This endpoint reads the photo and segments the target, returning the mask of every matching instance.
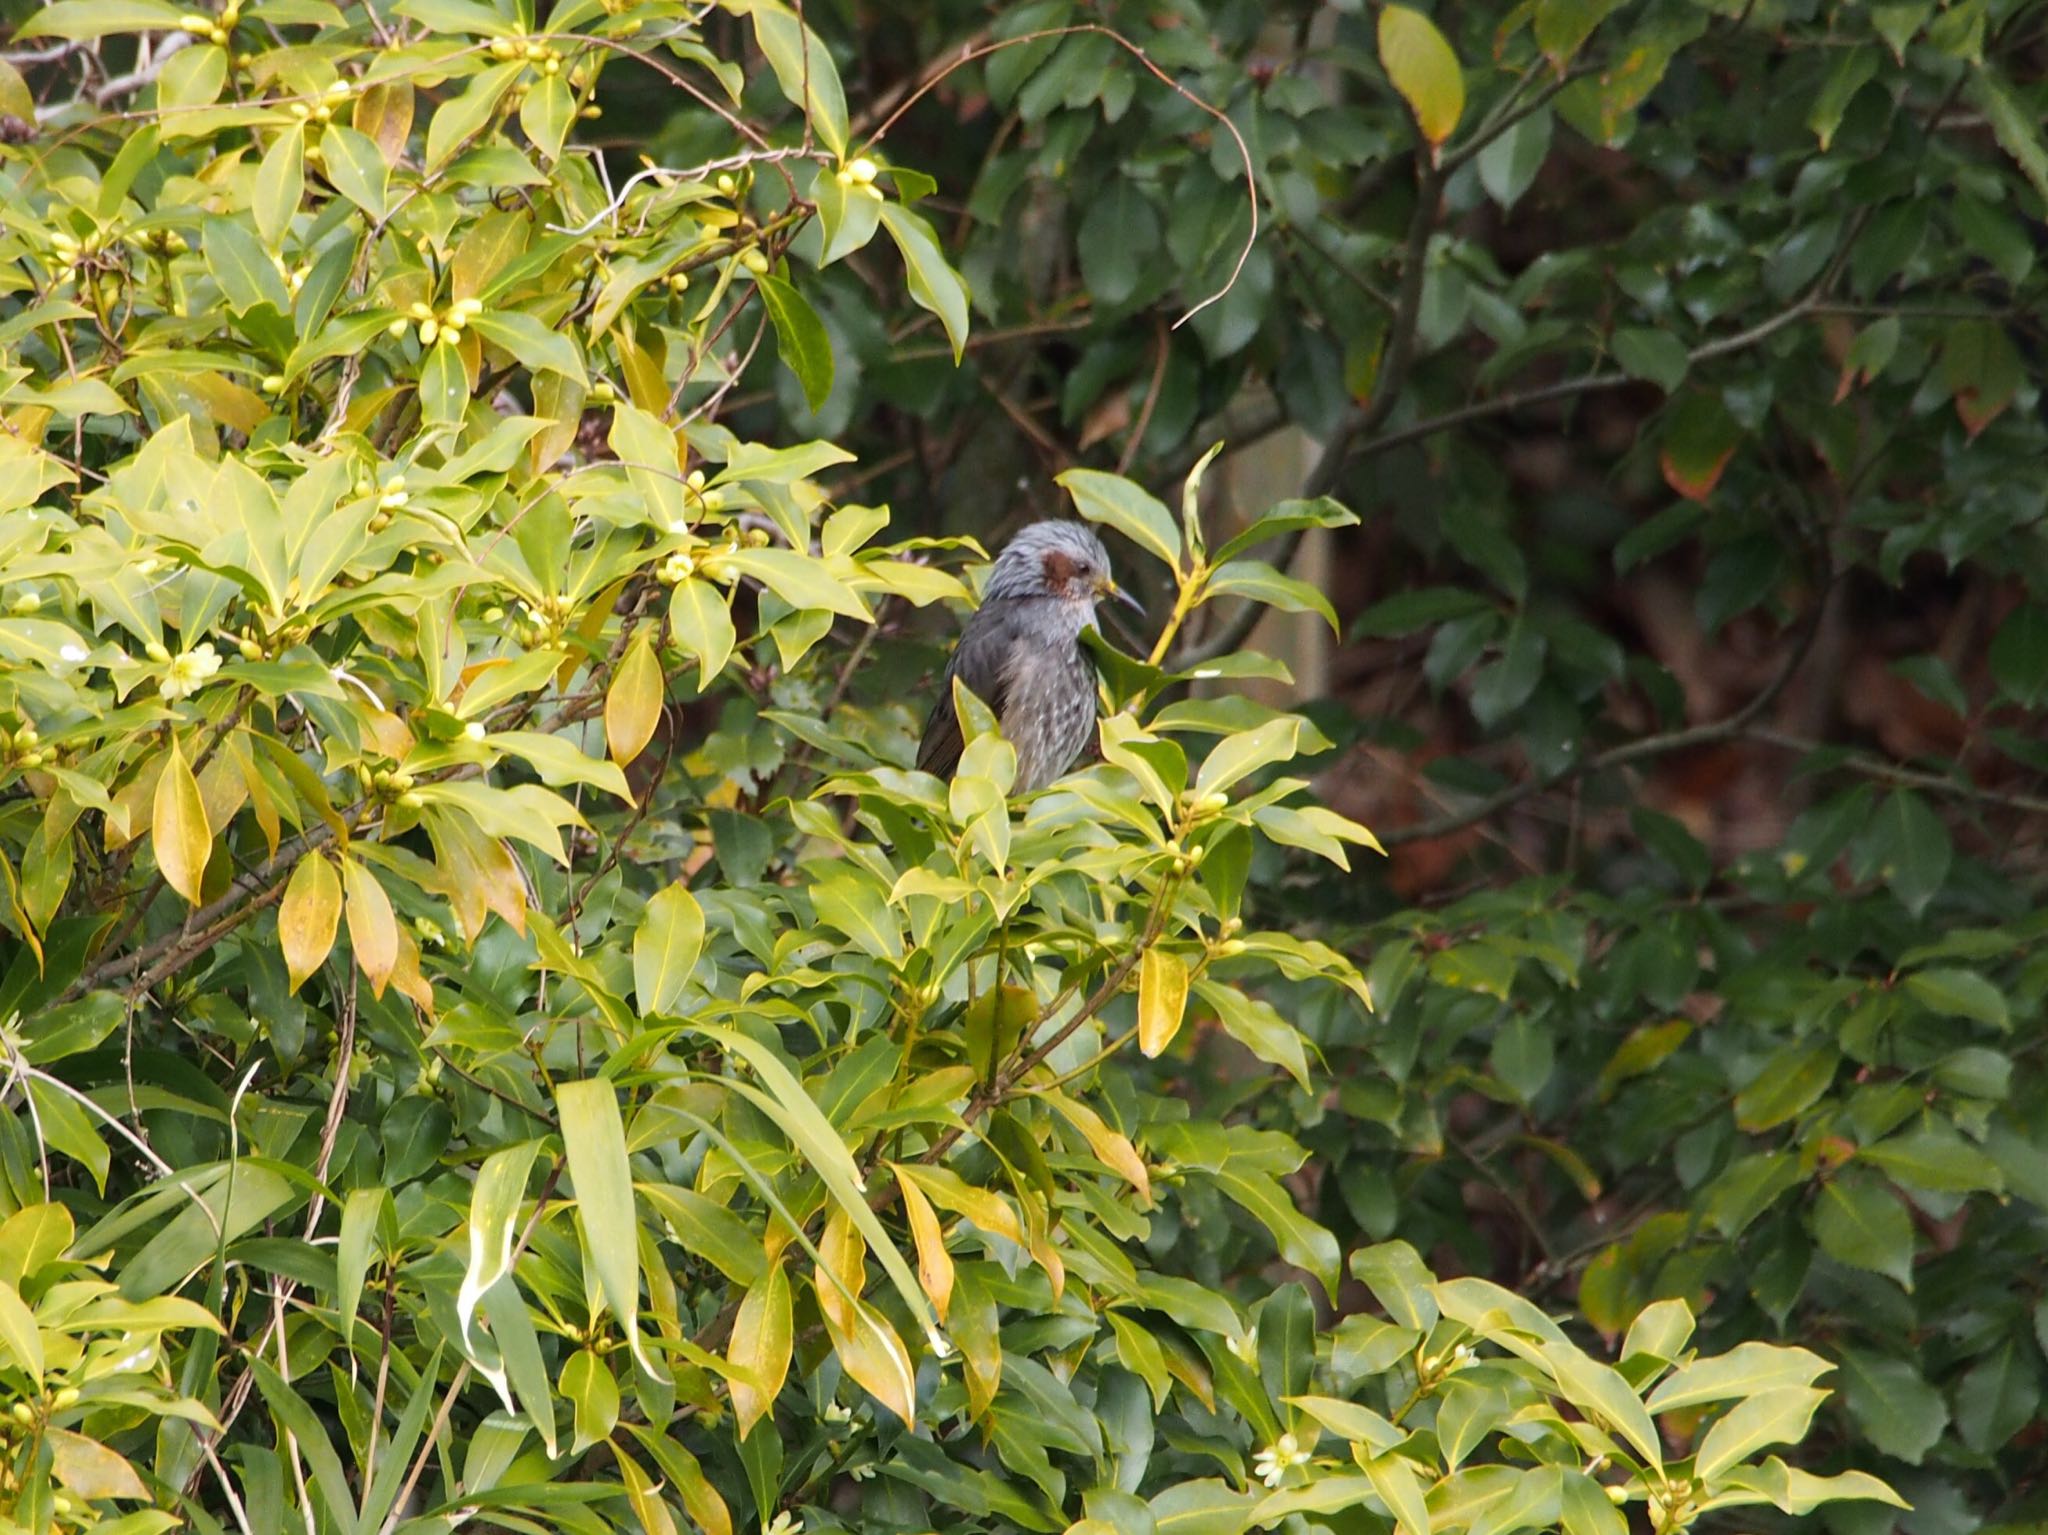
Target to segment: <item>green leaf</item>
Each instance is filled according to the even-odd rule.
[[[15,34],[17,41],[48,35],[83,42],[117,33],[151,31],[176,31],[184,11],[165,0],[56,0],[29,19]]]
[[[1537,0],[1533,26],[1536,41],[1554,68],[1561,74],[1603,19],[1618,7],[1619,0]]]
[[[808,408],[814,412],[821,410],[833,389],[835,364],[830,335],[809,302],[796,287],[771,273],[761,273],[754,280],[776,333],[779,356],[801,385]]]
[[[1301,1214],[1284,1185],[1275,1178],[1231,1162],[1222,1167],[1207,1173],[1224,1193],[1263,1224],[1274,1238],[1282,1259],[1314,1275],[1334,1301],[1340,1276],[1341,1251],[1333,1233]]]
[[[1220,741],[1203,761],[1192,792],[1197,795],[1222,794],[1245,777],[1277,763],[1293,760],[1297,753],[1297,743],[1303,722],[1298,716],[1286,715]]]
[[[431,175],[439,170],[492,120],[506,91],[529,66],[520,60],[491,66],[475,76],[462,94],[446,100],[434,113],[426,138],[424,169]]]
[[[1480,180],[1487,192],[1504,211],[1511,210],[1529,188],[1550,154],[1554,131],[1554,114],[1546,109],[1530,113],[1498,134],[1480,153],[1476,161]]]
[[[1923,798],[1909,790],[1895,790],[1880,808],[1870,833],[1882,853],[1881,877],[1911,915],[1919,916],[1946,882],[1955,851],[1946,828]]]
[[[860,1232],[919,1325],[929,1328],[934,1324],[928,1302],[909,1265],[894,1246],[865,1198],[865,1183],[843,1141],[776,1052],[746,1035],[707,1025],[700,1032],[746,1062],[760,1078],[767,1092],[752,1091],[745,1082],[735,1084],[776,1121]]]
[[[706,930],[705,916],[694,895],[682,882],[674,882],[650,898],[633,939],[633,965],[635,996],[642,1016],[675,1014],[701,953]]]
[[[1422,13],[1403,6],[1387,5],[1380,12],[1377,35],[1380,59],[1390,82],[1406,101],[1425,140],[1435,149],[1448,139],[1462,115],[1466,91],[1457,57],[1434,23]]]
[[[444,339],[428,347],[420,369],[418,391],[422,420],[430,426],[454,426],[461,422],[467,409],[470,395],[467,375],[457,346]]]
[[[1749,1341],[1724,1354],[1691,1362],[1667,1377],[1649,1396],[1647,1406],[1655,1413],[1684,1409],[1715,1401],[1755,1396],[1770,1391],[1806,1386],[1835,1367],[1807,1349],[1780,1347]]]
[[[660,1374],[642,1352],[638,1325],[639,1278],[633,1186],[615,1085],[603,1077],[562,1083],[556,1093],[561,1134],[575,1195],[576,1212],[586,1238],[587,1256],[596,1272],[606,1300],[637,1361],[651,1376]]]
[[[619,1388],[610,1368],[592,1349],[583,1348],[570,1355],[562,1367],[558,1390],[573,1409],[574,1437],[570,1453],[576,1453],[607,1438],[618,1422],[620,1406]]]
[[[1285,1069],[1305,1092],[1309,1086],[1306,1048],[1300,1030],[1283,1018],[1269,1002],[1248,996],[1236,988],[1205,979],[1194,982],[1194,991],[1214,1012],[1227,1033],[1260,1060]]]
[[[1821,150],[1827,151],[1852,99],[1863,86],[1876,78],[1881,60],[1875,51],[1866,47],[1848,47],[1837,50],[1826,80],[1807,117],[1807,125],[1815,133]]]
[[[1840,1263],[1886,1275],[1908,1291],[1912,1290],[1915,1241],[1911,1220],[1903,1204],[1878,1181],[1846,1172],[1825,1183],[1814,1205],[1810,1223],[1822,1251]]]
[[[1288,533],[1309,529],[1358,525],[1358,515],[1328,495],[1311,499],[1289,499],[1278,502],[1231,537],[1216,551],[1211,561],[1212,566],[1225,564],[1265,542]]]
[[[848,120],[844,92],[832,56],[817,36],[801,23],[800,14],[777,0],[750,0],[733,8],[751,13],[756,41],[768,61],[785,98],[801,109],[820,140],[836,156],[844,157],[848,144]]]
[[[2006,998],[1996,985],[1979,973],[1955,968],[1933,968],[1912,973],[1902,982],[1905,991],[1932,1011],[1944,1016],[1966,1018],[2002,1030],[2010,1028],[2011,1018]]]
[[[2001,625],[1990,646],[1988,658],[1991,673],[2002,694],[2030,711],[2048,700],[2048,607],[2033,602],[2015,607]]]
[[[244,315],[266,304],[280,315],[288,314],[292,305],[283,279],[255,233],[235,220],[215,217],[205,225],[204,250],[207,267],[231,308],[239,315]]]
[[[1968,75],[1964,92],[1985,115],[1998,141],[2026,177],[2038,197],[2048,203],[2048,142],[2043,139],[2038,112],[2017,99],[2004,81],[1988,67],[1981,66]]]
[[[1742,430],[1718,394],[1696,390],[1674,400],[1665,417],[1665,431],[1659,466],[1672,490],[1694,502],[1707,502],[1741,440]]]
[[[253,214],[261,237],[274,246],[281,244],[283,237],[299,207],[304,191],[303,161],[304,126],[296,123],[275,138],[259,163],[253,193]]]
[[[1630,375],[1653,382],[1667,394],[1672,393],[1684,379],[1690,367],[1689,353],[1681,340],[1669,332],[1639,328],[1625,328],[1614,333],[1612,344],[1616,359]]]
[[[1078,467],[1056,476],[1056,482],[1069,492],[1081,517],[1112,528],[1165,562],[1171,569],[1180,570],[1181,534],[1167,506],[1124,477]]]
[[[739,549],[723,557],[732,569],[755,577],[793,608],[822,610],[865,622],[873,622],[873,615],[862,596],[834,576],[818,558],[792,550],[772,547],[757,549]]]
[[[313,1474],[313,1484],[335,1528],[348,1533],[360,1529],[350,1481],[325,1427],[313,1410],[269,1364],[259,1357],[252,1357],[248,1363],[266,1403],[281,1426],[294,1434],[299,1452]]]
[[[26,1374],[38,1389],[44,1383],[45,1357],[39,1325],[13,1283],[0,1278],[0,1341],[15,1368]]]
[[[1104,194],[1093,198],[1077,230],[1076,244],[1083,280],[1098,306],[1120,306],[1138,290],[1142,280],[1153,268],[1161,237],[1160,221],[1148,197],[1130,181],[1120,177],[1112,181]]]
[[[1931,1119],[1922,1125],[1862,1149],[1858,1159],[1879,1168],[1897,1182],[1922,1190],[1954,1193],[2003,1192],[2005,1181],[1996,1163],[1947,1124]]]
[[[545,75],[531,85],[520,107],[520,126],[532,146],[550,164],[559,159],[568,133],[576,118],[577,107],[573,91],[567,79],[560,73],[551,76]]]
[[[1955,1421],[1964,1443],[1981,1455],[1997,1451],[2034,1420],[2040,1401],[2040,1379],[2026,1352],[2009,1341],[1977,1362],[1956,1388]]]
[[[470,1329],[477,1306],[498,1281],[510,1274],[514,1221],[524,1198],[526,1182],[539,1150],[539,1143],[531,1141],[497,1150],[483,1160],[472,1187],[469,1212],[468,1263],[456,1299],[457,1320],[465,1333]]]
[[[1338,631],[1337,617],[1327,598],[1311,583],[1284,575],[1273,567],[1260,561],[1241,559],[1222,566],[1211,575],[1205,587],[1205,597],[1220,595],[1238,596],[1285,612],[1313,612],[1323,617],[1334,633]]]
[[[1155,1535],[1244,1535],[1259,1499],[1255,1494],[1236,1491],[1228,1484],[1218,1479],[1198,1479],[1176,1483],[1150,1499]]]
[[[581,386],[587,382],[582,356],[574,342],[567,336],[546,326],[533,316],[516,310],[487,310],[474,316],[468,324],[485,340],[507,352],[531,370],[557,372]]]
[[[894,240],[905,262],[908,286],[913,301],[939,317],[948,335],[956,364],[960,361],[969,331],[969,292],[963,279],[947,261],[930,224],[921,215],[899,205],[887,202],[877,205],[881,222]]]
[[[335,189],[375,221],[383,221],[388,208],[388,166],[380,147],[364,134],[338,124],[328,125],[321,138],[325,175]]]
[[[1912,1465],[1919,1465],[1928,1451],[1942,1438],[1950,1414],[1940,1392],[1927,1382],[1910,1361],[1845,1347],[1842,1351],[1842,1384],[1849,1412],[1875,1449]]]
[[[726,596],[711,583],[692,576],[676,584],[670,600],[669,622],[674,644],[699,662],[698,691],[706,691],[715,677],[724,669],[738,639]]]
[[[1827,1397],[1828,1391],[1806,1387],[1792,1387],[1770,1390],[1744,1399],[1709,1428],[1694,1454],[1694,1476],[1711,1485],[1731,1468],[1768,1444],[1797,1443],[1804,1438],[1814,1412]]]
[[[1433,1526],[1425,1503],[1423,1488],[1413,1463],[1399,1454],[1389,1452],[1362,1459],[1363,1468],[1376,1491],[1398,1521],[1398,1528],[1413,1532],[1428,1532]]]

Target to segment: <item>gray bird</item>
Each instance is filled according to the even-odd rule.
[[[955,771],[964,745],[951,691],[955,676],[991,709],[1018,757],[1013,793],[1026,794],[1043,788],[1067,770],[1091,741],[1097,711],[1095,669],[1079,638],[1095,621],[1097,599],[1107,596],[1142,612],[1142,606],[1113,582],[1106,550],[1093,530],[1080,522],[1048,519],[1025,526],[1000,553],[984,589],[981,606],[970,618],[940,682],[939,696],[925,726],[915,766],[943,778]]]

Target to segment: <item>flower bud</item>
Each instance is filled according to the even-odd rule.
[[[149,641],[144,648],[145,654],[151,662],[160,664],[167,663],[170,659],[170,654],[164,645],[157,641]]]

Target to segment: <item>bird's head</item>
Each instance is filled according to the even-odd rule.
[[[1107,553],[1095,532],[1083,523],[1065,520],[1046,520],[1027,525],[1000,552],[984,592],[984,599],[1053,599],[1091,613],[1097,601],[1106,596],[1142,612],[1142,606],[1113,580]]]

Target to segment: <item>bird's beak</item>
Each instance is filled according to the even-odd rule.
[[[1126,606],[1142,617],[1145,612],[1143,605],[1135,596],[1121,588],[1113,579],[1105,578],[1097,587],[1098,595],[1110,598]]]

